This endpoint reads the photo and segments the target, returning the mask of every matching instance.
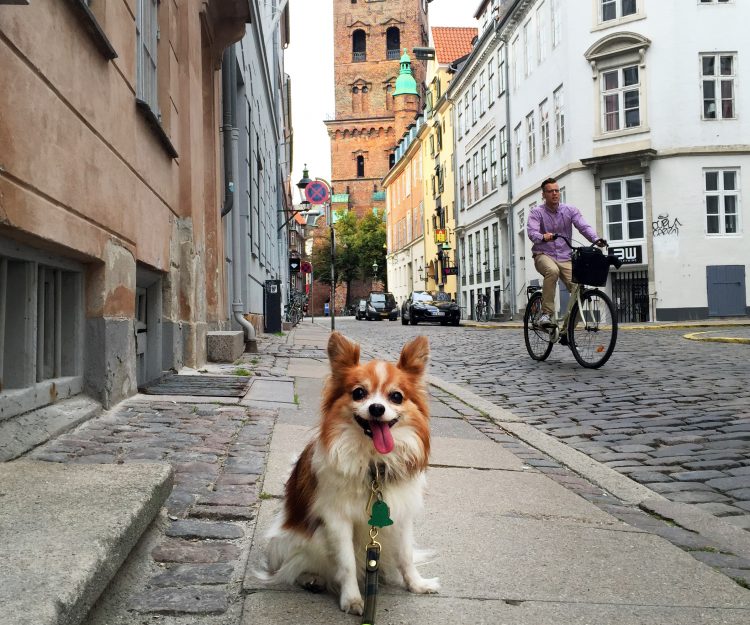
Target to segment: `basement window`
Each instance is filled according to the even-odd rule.
[[[18,244],[0,241],[0,419],[23,413],[55,402],[58,398],[80,393],[82,389],[83,345],[83,270],[77,263],[53,257]]]

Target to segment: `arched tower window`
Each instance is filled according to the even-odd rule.
[[[388,60],[398,60],[400,57],[400,30],[396,27],[389,27],[386,32],[386,51]]]
[[[393,84],[386,84],[385,89],[385,105],[387,111],[391,111],[393,107]]]
[[[353,32],[352,39],[353,62],[362,62],[366,60],[366,35],[363,29],[358,29]]]
[[[365,174],[365,161],[364,156],[358,155],[356,159],[357,167],[357,172],[356,174],[357,178],[363,178]]]

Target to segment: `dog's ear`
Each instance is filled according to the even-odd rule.
[[[399,369],[414,375],[423,375],[429,356],[429,344],[426,336],[420,335],[405,345],[403,348],[397,365]]]
[[[360,353],[360,346],[346,339],[340,332],[333,332],[330,336],[327,349],[332,372],[335,373],[343,369],[355,366],[359,363]]]

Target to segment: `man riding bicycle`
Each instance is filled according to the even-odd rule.
[[[536,270],[543,276],[542,299],[542,314],[537,321],[540,327],[553,327],[555,291],[558,279],[562,279],[568,289],[572,289],[572,274],[571,249],[568,244],[561,240],[555,240],[557,234],[572,239],[572,225],[587,239],[600,247],[606,246],[608,242],[598,236],[596,232],[584,219],[576,207],[560,203],[560,188],[555,178],[547,178],[541,185],[543,203],[536,206],[530,211],[527,222],[527,234],[532,243],[532,254]]]

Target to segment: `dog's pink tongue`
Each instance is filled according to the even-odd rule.
[[[394,449],[394,443],[390,428],[387,423],[376,421],[371,421],[370,426],[372,433],[372,437],[375,448],[381,454],[388,454]]]

